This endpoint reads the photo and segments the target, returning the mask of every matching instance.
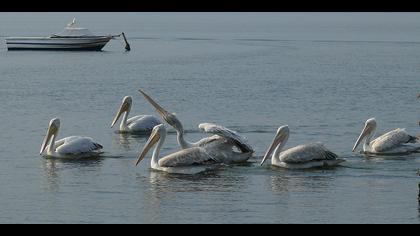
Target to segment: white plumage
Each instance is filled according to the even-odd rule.
[[[170,154],[164,157],[160,158],[159,157],[160,150],[165,140],[166,136],[166,130],[165,125],[161,124],[154,127],[149,139],[145,145],[143,149],[139,155],[137,160],[135,163],[136,166],[143,159],[151,147],[157,143],[152,155],[151,164],[151,168],[157,170],[163,171],[171,173],[188,174],[194,174],[209,170],[215,168],[215,162],[212,157],[208,154],[204,148],[200,147],[194,147],[181,150]]]
[[[200,123],[198,127],[205,132],[214,134],[226,140],[226,142],[231,143],[233,147],[234,146],[238,147],[242,152],[253,152],[253,151],[252,147],[248,144],[246,138],[243,137],[236,132],[225,127],[211,123]]]
[[[405,129],[398,128],[396,129],[391,131],[373,140],[370,144],[375,152],[383,152],[398,148],[402,145],[408,144],[412,141],[414,141],[413,136],[409,135],[406,131]]]
[[[316,143],[301,145],[282,151],[282,149],[285,145],[288,139],[289,135],[289,130],[288,126],[281,126],[278,130],[274,139],[263,158],[261,166],[265,161],[271,154],[271,164],[275,166],[286,168],[307,168],[327,166],[333,166],[339,164],[345,160],[339,158],[337,155],[330,151],[321,143]]]
[[[161,124],[161,122],[156,116],[150,115],[138,115],[127,120],[127,126],[128,130],[132,133],[150,133],[154,126]]]
[[[361,142],[365,140],[363,147],[363,152],[373,154],[405,154],[416,151],[420,150],[420,144],[419,139],[413,136],[408,134],[405,129],[398,128],[382,135],[373,140],[372,139],[376,131],[377,123],[375,118],[371,118],[366,121],[365,126],[355,144],[352,151],[354,151]]]
[[[60,140],[55,143],[58,143],[62,145],[56,145],[56,152],[61,155],[80,155],[86,153],[90,153],[92,152],[103,148],[100,144],[96,143],[93,139],[89,137],[77,136],[71,136]]]
[[[205,150],[202,148],[198,147],[194,147],[192,148],[184,149],[168,155],[159,159],[158,163],[160,167],[171,167],[188,166],[197,164],[214,163],[214,162],[211,156],[207,154]]]
[[[103,146],[96,142],[90,137],[74,136],[67,137],[59,140],[55,141],[60,125],[60,120],[56,118],[51,120],[48,131],[41,148],[40,154],[41,154],[47,157],[62,158],[67,158],[74,157],[78,158],[85,157],[96,156],[101,153]]]
[[[326,148],[323,143],[310,143],[312,144],[300,145],[296,146],[286,150],[280,153],[279,160],[282,162],[293,164],[305,163],[307,162],[325,160],[332,160],[337,159],[337,156]]]
[[[182,124],[174,114],[168,112],[155,102],[151,97],[141,90],[139,90],[140,92],[145,98],[156,110],[163,119],[176,130],[178,143],[182,149],[185,149],[195,147],[201,147],[205,149],[208,154],[212,156],[215,161],[226,163],[235,163],[247,161],[252,155],[254,151],[244,138],[239,135],[234,131],[222,126],[210,123],[202,123],[197,127],[207,133],[216,134],[212,136],[204,138],[194,143],[186,141],[184,137],[184,130]],[[235,147],[241,151],[239,152],[233,151]]]
[[[131,110],[132,104],[132,98],[129,96],[124,97],[120,108],[111,125],[112,128],[122,115],[123,115],[120,126],[118,131],[121,133],[149,134],[153,128],[153,127],[162,123],[158,117],[151,115],[139,115],[129,118],[128,117]]]

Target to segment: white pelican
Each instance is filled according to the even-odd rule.
[[[289,137],[289,129],[287,125],[279,127],[275,136],[270,146],[265,154],[261,163],[262,166],[268,156],[269,156],[273,153],[271,157],[271,164],[275,166],[284,167],[282,168],[299,169],[327,166],[333,166],[338,164],[344,161],[344,159],[339,159],[337,155],[327,149],[323,144],[319,143],[314,143],[306,145],[300,145],[281,152],[287,141]]]
[[[169,173],[186,174],[194,174],[209,170],[211,166],[210,164],[214,164],[215,162],[212,157],[208,154],[204,148],[200,147],[194,147],[181,150],[168,155],[162,158],[159,158],[160,150],[164,143],[166,136],[167,132],[165,126],[161,124],[154,127],[150,136],[143,149],[140,153],[135,163],[136,167],[140,161],[143,160],[149,150],[157,143],[152,155],[151,164],[151,168],[157,170],[164,171]]]
[[[154,126],[162,123],[158,117],[151,115],[139,115],[128,119],[128,116],[131,110],[132,104],[132,96],[125,96],[120,107],[118,112],[112,122],[111,129],[122,115],[123,115],[119,130],[120,133],[137,133],[141,134],[146,133],[146,134],[150,133]]]
[[[373,140],[372,139],[376,131],[377,123],[375,118],[370,118],[365,122],[365,126],[357,140],[352,150],[354,152],[355,150],[364,139],[363,152],[369,154],[405,154],[419,150],[420,150],[420,144],[419,139],[415,137],[410,135],[403,129],[399,128],[391,131],[380,136]]]
[[[247,144],[246,140],[235,132],[225,127],[210,123],[202,123],[198,126],[203,132],[214,134],[213,136],[204,138],[194,143],[189,142],[184,139],[184,130],[182,124],[175,115],[168,112],[164,109],[142,90],[138,90],[157,111],[160,116],[170,125],[176,130],[178,143],[182,149],[185,149],[195,147],[204,147],[208,153],[213,156],[214,160],[225,163],[237,163],[246,162],[252,155],[254,151],[251,146]],[[233,150],[234,146],[241,151],[239,153]]]
[[[57,136],[60,126],[60,120],[57,118],[55,118],[50,121],[48,130],[41,147],[40,154],[46,157],[63,158],[79,158],[86,157],[97,156],[102,153],[101,150],[103,146],[96,142],[90,137],[72,136],[64,138],[60,140],[56,141]]]

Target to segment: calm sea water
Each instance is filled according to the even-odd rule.
[[[407,156],[368,158],[350,151],[366,119],[377,117],[379,134],[400,126],[416,136],[420,131],[418,126],[420,102],[415,98],[420,89],[420,14],[416,13],[0,13],[0,223],[397,223],[420,223],[420,214],[417,198],[419,177],[415,174],[420,165],[420,153]],[[123,96],[130,95],[134,97],[132,114],[154,114],[154,110],[136,91],[142,87],[166,108],[179,116],[187,130],[187,138],[192,141],[207,136],[196,130],[200,122],[214,122],[236,130],[245,135],[256,150],[255,157],[246,165],[228,166],[216,172],[194,176],[171,175],[150,170],[150,155],[137,168],[132,163],[148,137],[118,135],[109,127]],[[133,50],[125,53],[122,40],[113,40],[100,52],[39,52],[33,51],[7,52],[3,37],[47,35],[60,31],[75,16],[81,25],[98,34],[125,32]],[[259,162],[279,125],[290,125],[291,134],[287,147],[315,141],[324,142],[327,147],[347,160],[341,167],[324,170],[320,169],[295,171],[259,166]],[[103,157],[84,161],[44,160],[38,153],[49,122],[52,117],[61,117],[60,137],[72,135],[89,135],[105,146]],[[175,134],[169,134],[162,154],[167,154],[177,149]]]

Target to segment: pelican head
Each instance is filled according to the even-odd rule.
[[[284,145],[288,138],[289,134],[289,127],[287,125],[279,127],[273,140],[267,151],[264,156],[262,161],[260,165],[263,165],[265,161],[273,152],[279,144],[280,144]]]
[[[162,124],[158,124],[160,125],[156,125],[153,129],[150,136],[143,149],[140,153],[135,163],[136,167],[140,161],[142,161],[150,149],[161,139],[166,137],[166,129],[164,125]]]
[[[369,118],[365,123],[365,125],[353,148],[352,151],[353,152],[354,152],[356,148],[357,148],[364,138],[365,138],[369,135],[372,135],[375,130],[376,130],[377,124],[376,119],[374,118]]]
[[[158,104],[148,95],[143,91],[140,89],[139,91],[145,98],[156,110],[159,115],[170,125],[179,132],[183,133],[184,131],[182,124],[178,119],[175,114],[176,113],[171,113],[167,111]]]
[[[40,154],[42,154],[45,150],[52,137],[57,135],[58,131],[60,127],[60,120],[57,118],[55,118],[50,121],[49,126],[46,137],[45,137],[41,147]]]
[[[130,96],[125,96],[123,99],[122,103],[117,114],[112,122],[111,127],[112,128],[124,112],[130,112],[132,104],[132,97]]]

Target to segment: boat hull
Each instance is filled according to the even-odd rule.
[[[100,51],[109,41],[113,37],[103,36],[99,36],[97,37],[22,37],[6,38],[6,44],[8,50],[52,50],[91,51]]]

